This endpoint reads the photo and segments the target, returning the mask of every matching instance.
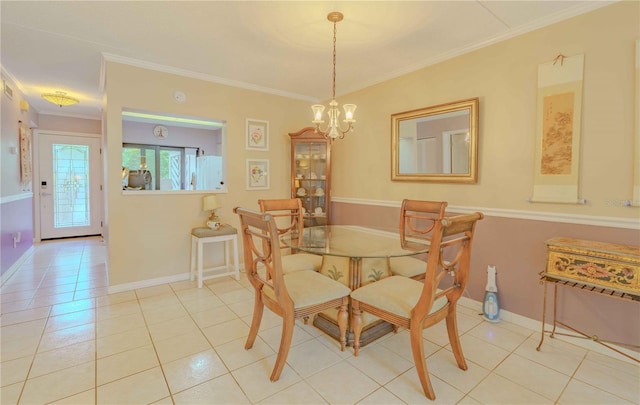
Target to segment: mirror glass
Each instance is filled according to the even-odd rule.
[[[199,191],[226,190],[225,161],[225,121],[172,115],[134,110],[123,110],[122,117],[122,182],[123,190],[166,191],[178,191],[182,190]]]
[[[475,98],[398,113],[391,115],[392,138],[392,181],[420,181],[466,183],[477,183],[478,98]]]

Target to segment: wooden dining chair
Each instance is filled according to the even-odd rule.
[[[248,278],[255,290],[253,317],[249,333],[245,345],[246,350],[252,348],[258,333],[265,306],[281,318],[283,323],[280,344],[274,367],[270,377],[271,381],[277,381],[281,374],[287,358],[291,343],[296,319],[301,319],[328,309],[338,308],[338,322],[340,333],[341,351],[346,347],[346,332],[348,324],[348,305],[350,289],[342,284],[314,271],[297,271],[285,274],[282,267],[278,232],[273,215],[236,207],[233,211],[239,215],[244,252],[244,264]]]
[[[448,202],[428,201],[414,200],[404,199],[401,206],[399,231],[402,246],[411,249],[411,244],[416,242],[420,243],[429,242],[436,223],[444,217]],[[389,265],[392,274],[421,280],[425,277],[425,262],[415,257],[409,256],[401,257],[390,258]]]
[[[289,233],[296,235],[302,235],[304,225],[302,204],[299,198],[293,198],[289,199],[262,199],[258,200],[261,212],[272,214],[276,222],[277,230],[279,236]],[[303,253],[290,251],[288,255],[282,255],[282,266],[285,273],[302,270],[312,270],[319,271],[322,266],[322,256],[308,253]],[[290,249],[285,246],[281,246],[281,249]]]
[[[458,366],[462,371],[467,369],[458,334],[456,311],[456,305],[467,285],[469,273],[471,250],[476,222],[484,217],[482,213],[475,213],[451,217],[446,217],[435,223],[426,265],[426,275],[424,282],[401,276],[392,276],[356,289],[351,294],[352,316],[352,328],[354,335],[354,355],[358,355],[360,344],[360,337],[363,327],[362,312],[364,311],[397,326],[409,329],[411,345],[415,366],[424,392],[427,398],[434,400],[435,394],[428,373],[423,344],[423,329],[430,327],[445,319],[450,344]],[[442,290],[438,289],[442,281],[445,285]]]

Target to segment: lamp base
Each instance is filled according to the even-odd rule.
[[[214,214],[216,213],[211,213],[213,214],[211,215],[206,223],[207,227],[214,230],[218,230],[221,226],[221,218]]]

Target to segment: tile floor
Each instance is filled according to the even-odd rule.
[[[187,281],[107,295],[107,277],[104,263],[105,247],[99,238],[42,243],[1,289],[1,404],[151,404],[384,404],[431,403],[423,395],[413,364],[407,331],[390,334],[363,348],[358,359],[349,351],[340,352],[337,343],[312,326],[298,324],[286,367],[279,382],[268,381],[280,337],[279,318],[266,311],[261,330],[253,350],[243,349],[252,314],[252,293],[247,280],[221,279],[208,281],[203,289],[197,289],[194,282]],[[484,322],[474,309],[459,307],[459,325],[469,369],[464,372],[457,368],[442,325],[424,331],[428,363],[438,403],[483,404],[615,404],[640,403],[640,369],[637,364],[622,361],[560,341],[547,339],[540,353],[535,350],[539,332],[506,322],[495,324]]]

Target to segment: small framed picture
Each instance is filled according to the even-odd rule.
[[[269,160],[265,159],[247,159],[246,162],[247,179],[246,188],[248,190],[262,190],[269,189]]]
[[[246,119],[246,150],[252,150],[269,151],[269,125],[268,121],[265,121],[253,119]]]

